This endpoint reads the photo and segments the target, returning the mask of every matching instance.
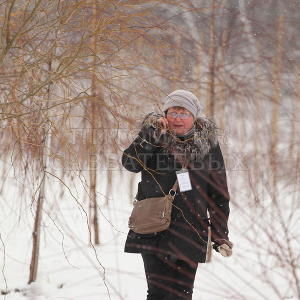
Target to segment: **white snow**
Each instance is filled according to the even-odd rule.
[[[88,246],[87,205],[82,194],[74,192],[80,190],[80,181],[69,182],[73,197],[66,190],[63,199],[59,199],[59,182],[52,177],[47,177],[47,191],[42,226],[43,226],[38,274],[38,280],[31,285],[27,285],[31,252],[31,235],[34,209],[31,205],[31,198],[27,195],[17,196],[17,183],[10,174],[1,197],[0,217],[1,237],[0,264],[2,268],[0,275],[0,291],[9,290],[9,294],[0,296],[0,300],[53,300],[64,299],[81,300],[118,299],[139,300],[146,299],[146,284],[141,256],[137,254],[129,254],[123,252],[127,231],[127,221],[131,208],[127,188],[131,174],[126,171],[114,173],[114,192],[109,199],[109,205],[105,205],[105,198],[99,191],[100,221],[100,235],[101,245],[93,247]],[[285,267],[275,266],[269,253],[262,251],[261,258],[270,267],[270,271],[266,276],[264,282],[257,254],[257,244],[251,243],[256,236],[248,229],[253,227],[253,221],[232,205],[229,227],[231,240],[234,242],[233,257],[225,258],[213,251],[212,263],[199,264],[195,284],[193,300],[216,300],[235,299],[239,300],[280,299],[272,287],[273,283],[288,300],[295,299],[296,292],[288,286],[288,275],[284,278]],[[259,243],[263,246],[266,236],[261,235]],[[77,201],[87,210],[85,214]],[[104,172],[99,172],[99,177],[104,176]],[[98,190],[103,190],[104,183]],[[271,278],[271,284],[266,280]],[[135,179],[139,181],[139,174]]]

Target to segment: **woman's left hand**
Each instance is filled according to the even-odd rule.
[[[222,256],[227,257],[231,256],[232,254],[233,243],[228,240],[224,239],[217,239],[213,241],[215,242],[214,243],[213,248],[222,255]]]

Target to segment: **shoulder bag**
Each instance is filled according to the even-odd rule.
[[[135,232],[141,234],[146,234],[150,233],[159,232],[167,229],[170,225],[171,219],[172,203],[176,194],[176,190],[178,186],[178,182],[177,179],[171,190],[164,197],[160,197],[148,198],[141,200],[135,200],[133,203],[134,206],[130,217],[128,223],[129,228]]]

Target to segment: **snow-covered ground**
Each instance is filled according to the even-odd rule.
[[[0,296],[1,300],[54,300],[58,299],[87,300],[125,299],[132,300],[141,300],[146,298],[146,284],[142,262],[140,255],[124,253],[123,249],[127,231],[127,221],[131,208],[130,200],[127,192],[130,176],[127,171],[115,173],[113,186],[115,187],[107,205],[105,197],[99,191],[105,187],[99,187],[98,199],[101,210],[99,215],[101,245],[94,248],[88,245],[87,215],[76,201],[79,201],[86,209],[87,205],[85,197],[80,193],[82,181],[74,179],[69,185],[72,196],[66,189],[63,198],[59,199],[59,180],[48,176],[46,202],[44,210],[38,278],[37,282],[27,286],[32,243],[31,239],[34,209],[31,205],[31,197],[24,195],[18,197],[17,186],[21,183],[9,176],[1,195],[0,218],[1,237],[0,246],[0,262],[1,266],[0,281],[1,291],[9,290],[8,294]],[[268,283],[261,281],[261,272],[254,252],[256,245],[251,245],[244,235],[251,224],[249,220],[243,218],[240,212],[231,205],[230,228],[230,237],[234,244],[234,255],[228,259],[213,251],[212,262],[199,265],[196,277],[193,300],[205,299],[214,300],[237,299],[235,300],[279,299],[275,292]],[[287,286],[286,282],[274,271],[274,281],[280,291],[286,290],[284,299],[295,299],[295,292]],[[100,172],[98,177],[106,175]],[[139,174],[135,179],[139,181]]]

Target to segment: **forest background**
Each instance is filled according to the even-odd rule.
[[[175,89],[186,89],[195,93],[205,108],[205,115],[215,120],[220,130],[219,140],[225,161],[231,198],[230,237],[234,244],[234,255],[227,260],[212,252],[212,261],[198,268],[194,299],[300,299],[300,208],[299,193],[300,39],[300,2],[296,0],[180,0],[145,1],[87,0],[7,0],[0,2],[0,230],[0,299],[141,299],[145,297],[146,287],[140,257],[122,253],[127,230],[127,222],[139,177],[124,170],[120,162],[122,152],[136,136],[143,116],[154,109],[161,110],[163,97]]]

